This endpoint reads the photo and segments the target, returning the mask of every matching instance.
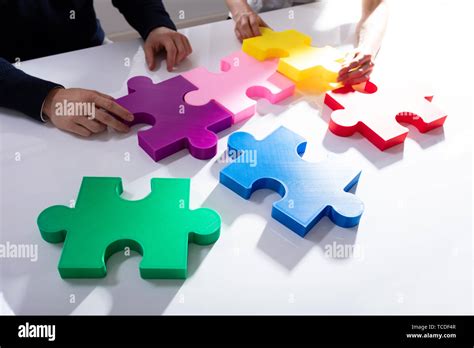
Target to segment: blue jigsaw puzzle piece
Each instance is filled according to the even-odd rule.
[[[234,161],[220,172],[220,183],[224,185],[245,199],[249,199],[254,191],[265,188],[279,193],[283,198],[273,204],[272,217],[280,222],[299,235],[304,237],[309,231],[323,216],[327,216],[337,225],[343,227],[352,227],[358,224],[364,208],[362,203],[358,197],[348,191],[358,182],[361,171],[353,170],[336,160],[326,161],[315,163],[308,162],[302,159],[306,146],[306,141],[299,135],[284,127],[280,127],[264,139],[256,140],[251,134],[243,132],[232,133],[228,142],[228,154]]]

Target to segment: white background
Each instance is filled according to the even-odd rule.
[[[218,157],[225,151],[227,135],[238,129],[263,137],[282,124],[308,138],[307,160],[318,160],[334,156],[345,156],[349,162],[363,170],[356,194],[363,200],[366,209],[357,229],[341,229],[325,218],[303,239],[270,218],[271,206],[279,195],[266,190],[256,192],[250,201],[246,201],[218,183],[218,174],[223,165],[212,161],[198,161],[184,150],[156,164],[136,145],[136,126],[129,135],[105,134],[87,141],[34,122],[11,111],[1,110],[1,243],[38,244],[40,258],[34,263],[24,259],[1,259],[0,310],[4,313],[31,314],[192,314],[213,314],[252,313],[275,314],[472,313],[473,274],[472,241],[472,52],[471,48],[472,7],[469,1],[406,1],[392,2],[390,27],[377,62],[374,80],[405,79],[407,84],[427,81],[436,89],[434,102],[449,114],[444,128],[422,135],[412,127],[404,145],[382,153],[360,136],[340,138],[327,131],[327,115],[320,112],[321,97],[298,94],[277,106],[264,101],[258,101],[258,114],[246,123],[220,133]],[[109,276],[101,280],[62,280],[56,269],[62,246],[44,243],[36,226],[37,215],[49,205],[66,204],[75,199],[83,175],[124,177],[127,198],[138,199],[148,194],[150,177],[192,177],[191,207],[206,206],[217,210],[222,216],[221,237],[213,247],[190,246],[188,280],[142,280],[138,274],[139,255],[113,255],[108,263]],[[217,70],[219,58],[241,48],[233,34],[231,20],[183,30],[194,46],[194,54],[174,73],[167,73],[164,67],[153,73],[147,72],[139,41],[120,43],[23,63],[22,68],[29,73],[70,86],[97,89],[117,97],[126,94],[126,80],[134,75],[149,74],[156,82],[201,65]],[[328,3],[295,8],[295,20],[288,20],[288,9],[265,14],[264,19],[277,30],[294,28],[311,35],[316,46],[327,44],[349,49],[359,7],[357,1],[332,0]],[[361,256],[336,259],[325,256],[325,248],[334,243],[356,247]],[[123,65],[126,57],[132,60],[131,68]],[[15,153],[21,153],[21,161],[15,161]],[[126,152],[130,154],[130,162],[123,160]]]

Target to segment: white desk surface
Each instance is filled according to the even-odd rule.
[[[340,138],[327,131],[327,117],[320,112],[321,97],[297,95],[278,106],[259,100],[257,115],[247,122],[220,134],[218,155],[210,161],[196,160],[184,150],[155,164],[137,144],[136,126],[129,135],[106,134],[85,140],[37,123],[4,109],[0,111],[1,137],[1,243],[38,244],[39,257],[36,263],[26,259],[1,258],[0,312],[5,313],[34,314],[297,314],[472,313],[472,97],[469,91],[473,78],[466,76],[472,51],[464,53],[466,23],[472,23],[470,1],[403,1],[392,2],[392,17],[384,46],[378,58],[375,78],[406,77],[408,82],[428,81],[436,88],[435,102],[449,114],[444,128],[422,135],[412,127],[404,145],[382,153],[360,136]],[[137,267],[142,257],[135,253],[128,257],[116,254],[108,262],[108,277],[98,280],[62,280],[56,270],[62,247],[43,241],[36,225],[37,215],[46,207],[75,199],[83,176],[121,176],[125,183],[126,197],[136,199],[147,195],[151,177],[192,177],[191,207],[205,206],[216,209],[222,217],[221,237],[213,247],[190,246],[188,280],[141,280]],[[344,156],[363,171],[356,193],[366,204],[359,228],[341,229],[325,218],[303,240],[270,217],[272,203],[280,197],[269,190],[257,191],[248,202],[218,183],[218,174],[223,165],[215,161],[226,149],[227,136],[238,129],[263,137],[282,124],[309,139],[309,149],[304,159],[315,160],[333,156]],[[192,56],[173,73],[166,72],[164,66],[152,74],[146,69],[140,40],[113,44],[22,63],[22,70],[65,85],[99,90],[117,97],[126,94],[126,79],[136,75],[148,75],[158,82],[200,65],[217,70],[219,58],[241,48],[234,36],[232,21],[225,21],[183,30],[195,48]],[[312,36],[317,46],[328,44],[346,49],[350,47],[359,8],[358,1],[333,1],[294,8],[294,20],[288,19],[288,9],[264,14],[265,20],[277,30],[295,28]],[[332,258],[325,254],[326,247],[333,244],[355,246],[355,257]],[[131,60],[130,66],[123,65],[126,58]],[[21,161],[14,160],[19,152]],[[128,152],[130,161],[124,159]]]

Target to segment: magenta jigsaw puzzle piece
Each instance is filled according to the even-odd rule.
[[[176,77],[154,84],[150,78],[143,76],[132,77],[128,82],[128,95],[117,99],[117,103],[129,110],[135,117],[134,121],[128,124],[132,125],[144,123],[153,126],[149,129],[137,132],[139,144],[156,162],[187,147],[191,155],[199,159],[210,159],[217,153],[217,138],[216,133],[230,127],[232,123],[232,115],[216,103],[212,101],[200,106],[189,105],[184,100],[185,94],[198,88],[180,75]]]
[[[181,75],[200,89],[188,93],[185,97],[186,102],[193,105],[203,105],[213,100],[233,114],[234,123],[238,123],[252,116],[256,110],[256,98],[264,98],[273,103],[277,103],[293,95],[295,88],[294,82],[277,72],[278,64],[278,59],[271,59],[263,61],[259,61],[239,50],[221,60],[221,73],[209,72],[206,68],[199,67]]]

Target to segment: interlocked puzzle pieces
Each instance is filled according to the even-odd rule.
[[[140,76],[131,78],[128,82],[129,95],[116,99],[118,103],[134,114],[135,118],[131,125],[142,123],[149,124],[152,128],[138,132],[139,145],[156,161],[172,154],[184,148],[188,148],[192,156],[201,159],[213,158],[217,151],[217,138],[216,133],[232,126],[232,115],[213,101],[201,106],[194,106],[186,104],[183,95],[198,88],[181,76],[179,76],[154,84],[148,77]]]
[[[38,218],[38,225],[43,239],[51,243],[65,242],[58,268],[62,278],[97,278],[106,276],[106,260],[113,254],[122,250],[127,246],[143,255],[140,265],[141,278],[185,278],[187,273],[188,242],[204,245],[212,244],[218,239],[220,231],[220,217],[215,211],[204,208],[189,210],[190,179],[167,179],[155,178],[151,180],[151,193],[146,197],[137,201],[129,201],[119,197],[123,190],[121,178],[107,177],[84,177],[75,208],[69,208],[65,206],[52,206],[43,211]]]
[[[272,103],[276,103],[294,94],[295,85],[290,80],[277,72],[278,59],[273,59],[261,62],[240,51],[238,51],[221,60],[221,73],[212,73],[201,66],[183,74],[183,77],[200,89],[190,92],[185,97],[185,101],[192,105],[204,105],[212,99],[233,114],[235,124],[250,117],[255,113],[256,101],[252,99],[258,97],[265,98]]]
[[[345,56],[337,50],[328,46],[321,48],[311,46],[311,37],[294,30],[288,30],[281,32],[275,32],[268,28],[260,28],[262,35],[254,38],[245,39],[243,43],[242,50],[246,53],[261,61],[270,58],[280,57],[278,69],[279,72],[297,82],[311,79],[325,87],[328,87],[330,83],[336,83],[339,70]]]
[[[326,161],[318,163],[312,163],[305,161],[301,157],[305,151],[306,143],[302,137],[286,128],[281,127],[262,140],[256,140],[251,134],[242,132],[233,133],[228,140],[229,156],[236,157],[234,162],[220,171],[220,182],[247,200],[255,190],[265,188],[277,191],[283,198],[273,204],[272,217],[280,222],[301,236],[305,236],[309,231],[323,216],[327,216],[336,224],[343,227],[350,227],[358,224],[363,211],[363,204],[354,194],[347,192],[358,182],[360,171],[349,169],[337,161]]]
[[[345,87],[326,94],[325,103],[333,110],[330,121],[329,127],[332,132],[341,136],[349,136],[358,131],[382,151],[403,142],[408,134],[408,129],[397,122],[404,122],[412,124],[422,133],[426,132],[443,125],[447,116],[431,102],[433,96],[422,95],[420,91],[406,83],[407,85],[384,84],[377,86],[369,81],[362,90],[354,90],[358,87]]]

